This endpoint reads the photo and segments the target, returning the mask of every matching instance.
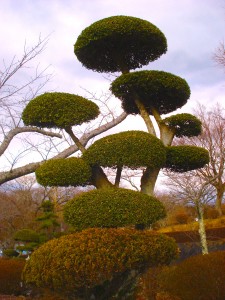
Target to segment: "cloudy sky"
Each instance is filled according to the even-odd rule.
[[[213,53],[219,44],[225,37],[225,0],[220,0],[98,0],[1,0],[0,20],[2,25],[0,33],[1,57],[7,62],[15,55],[21,56],[25,40],[27,45],[34,45],[41,33],[42,38],[51,35],[46,49],[38,59],[42,67],[50,65],[54,75],[51,85],[54,90],[81,94],[85,93],[83,89],[96,93],[108,88],[109,84],[104,75],[85,69],[77,60],[73,52],[73,46],[78,36],[83,29],[99,19],[114,15],[129,15],[148,20],[157,26],[166,36],[168,43],[168,52],[155,62],[142,69],[156,69],[171,72],[186,79],[191,88],[192,94],[188,107],[194,107],[197,101],[203,104],[222,102],[225,91],[225,76],[223,70],[217,67],[212,59]]]

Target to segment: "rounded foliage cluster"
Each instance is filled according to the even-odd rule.
[[[60,290],[68,292],[73,292],[83,287],[90,288],[102,284],[129,269],[139,268],[144,265],[154,266],[160,264],[167,264],[177,255],[177,247],[175,241],[167,236],[149,231],[140,231],[129,229],[102,229],[97,228],[93,229],[89,229],[49,241],[36,250],[31,256],[30,260],[27,261],[24,272],[24,279],[26,283],[30,283],[40,287],[46,287],[52,290]]]
[[[225,251],[219,251],[217,252],[213,252],[206,255],[199,255],[191,257],[185,260],[179,264],[174,267],[166,268],[159,276],[159,282],[162,290],[166,291],[173,295],[180,297],[180,299],[184,300],[197,299],[210,299],[225,300],[225,291],[224,287],[225,277]]]
[[[190,137],[197,136],[202,133],[201,132],[201,121],[196,117],[190,114],[186,113],[181,113],[183,114],[179,114],[168,117],[163,120],[164,125],[165,124],[175,131],[175,136],[177,137],[181,137],[185,136]]]
[[[167,42],[164,35],[156,26],[149,22],[138,18],[127,16],[113,16],[97,21],[82,31],[75,44],[74,49],[75,54],[80,62],[87,68],[100,72],[115,72],[139,68],[158,58],[167,51]]]
[[[125,166],[134,169],[140,167],[160,167],[164,165],[166,157],[166,151],[165,147],[161,141],[156,137],[146,132],[140,131],[127,131],[116,134],[110,135],[98,140],[92,145],[91,145],[83,155],[83,158],[88,161],[91,165],[100,165],[104,167],[115,167],[119,166],[121,167]]]
[[[81,194],[71,200],[65,205],[64,212],[64,217],[65,221],[72,225],[75,229],[80,230],[92,227],[122,227],[129,225],[142,224],[148,226],[153,223],[166,216],[164,207],[160,201],[155,198],[139,192],[131,190],[115,188],[107,189],[95,190]]]
[[[91,169],[89,165],[83,160],[81,158],[71,157],[72,158],[60,159],[55,159],[49,160],[43,163],[35,172],[37,181],[40,184],[44,186],[81,186],[87,184],[91,177]]]
[[[16,258],[10,259],[0,258],[0,294],[7,295],[21,295],[23,291],[22,287],[21,286],[21,276],[25,263],[25,261],[20,259],[14,259]]]
[[[193,170],[204,167],[208,162],[209,164],[209,154],[207,150],[201,147],[186,145],[182,145],[184,146],[171,146],[167,148],[167,157],[166,161],[165,168],[172,170],[170,171],[179,172],[184,172]]]
[[[74,125],[79,125],[85,122],[95,119],[99,114],[99,109],[97,105],[91,101],[77,95],[66,93],[52,92],[54,93],[45,93],[37,97],[30,101],[23,111],[22,118],[25,125],[29,125],[41,127],[54,128],[63,128],[70,127]]]
[[[139,99],[144,105],[149,114],[152,114],[152,108],[156,109],[160,114],[166,114],[176,110],[181,107],[186,103],[190,96],[190,89],[186,81],[180,77],[163,71],[140,71],[124,74],[123,74],[112,82],[111,89],[112,93],[122,101],[122,105],[125,111],[130,114],[140,114],[139,109],[135,103],[135,99]]]
[[[18,231],[14,234],[14,240],[18,241],[27,242],[39,242],[39,234],[34,231],[35,230],[27,229],[22,229]]]

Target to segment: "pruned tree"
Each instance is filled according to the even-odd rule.
[[[23,112],[23,120],[26,126],[37,126],[43,128],[59,128],[70,136],[76,146],[80,150],[81,156],[51,160],[41,165],[36,172],[38,183],[48,186],[93,185],[98,189],[83,194],[69,201],[65,207],[64,214],[65,220],[78,231],[73,235],[68,235],[56,241],[50,241],[34,253],[27,264],[24,275],[26,282],[60,291],[66,287],[66,291],[83,299],[128,299],[135,287],[136,279],[147,267],[169,262],[176,255],[176,244],[166,237],[143,229],[165,216],[165,211],[161,203],[153,196],[155,183],[161,168],[166,168],[178,172],[185,172],[202,167],[209,161],[208,152],[204,148],[191,146],[170,146],[174,137],[198,135],[201,131],[201,122],[195,117],[189,114],[179,114],[163,119],[161,115],[170,113],[183,106],[189,98],[190,90],[186,81],[178,76],[162,71],[131,71],[159,58],[168,49],[165,35],[154,25],[147,21],[132,17],[122,16],[114,16],[97,21],[82,31],[75,44],[74,51],[78,59],[86,68],[99,72],[122,72],[112,83],[110,88],[113,94],[121,100],[125,114],[139,114],[146,123],[147,132],[133,130],[109,135],[98,140],[88,147],[84,141],[75,134],[74,127],[97,118],[99,111],[97,105],[78,95],[56,92],[43,94],[30,101]],[[135,169],[144,168],[141,180],[141,192],[119,188],[123,168]],[[109,180],[103,168],[111,168],[117,171],[113,182]],[[156,136],[156,130],[153,125],[152,118],[156,120],[161,137]],[[134,226],[142,231],[128,228]],[[48,256],[52,250],[56,254]],[[52,279],[53,274],[57,274],[57,278]]]

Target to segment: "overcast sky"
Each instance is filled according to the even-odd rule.
[[[100,74],[84,68],[74,55],[73,46],[78,36],[85,27],[102,18],[115,15],[128,15],[138,17],[149,21],[158,27],[166,36],[168,43],[168,52],[155,62],[150,64],[142,69],[156,69],[170,72],[184,78],[189,83],[192,93],[186,109],[194,108],[197,101],[207,105],[218,102],[223,103],[225,88],[225,75],[223,70],[216,66],[212,58],[214,51],[225,38],[225,0],[220,0],[86,0],[0,0],[1,7],[0,11],[1,29],[0,33],[1,57],[5,59],[6,63],[15,55],[21,56],[25,40],[28,45],[34,45],[40,34],[43,38],[51,34],[46,50],[38,57],[38,61],[42,67],[50,65],[55,75],[50,85],[53,90],[85,95],[84,88],[93,93],[100,93],[108,88],[109,82],[104,78],[105,74]]]

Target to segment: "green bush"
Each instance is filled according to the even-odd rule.
[[[162,272],[159,276],[159,280],[161,289],[169,293],[179,297],[183,300],[200,300],[204,299],[211,300],[225,300],[225,291],[224,287],[225,279],[225,251],[219,251],[217,252],[213,252],[207,255],[199,255],[191,257],[185,260],[178,265],[167,269]]]
[[[166,158],[166,149],[162,142],[154,136],[146,132],[142,131],[126,131],[115,134],[107,136],[98,140],[92,145],[91,145],[83,155],[83,158],[89,162],[92,166],[96,164],[105,167],[115,167],[119,166],[122,167],[124,166],[135,169],[135,168],[144,167],[148,166],[153,168],[156,167],[160,167],[164,165]]]
[[[92,288],[103,284],[122,274],[127,270],[149,266],[154,266],[160,264],[168,264],[177,254],[177,247],[174,240],[164,235],[149,231],[140,231],[129,229],[89,229],[49,241],[34,252],[26,264],[23,275],[24,281],[28,284],[33,284],[39,287],[45,287],[52,290],[63,291],[67,293],[74,292],[82,288]]]
[[[201,147],[186,145],[182,145],[184,146],[173,146],[167,147],[167,155],[165,167],[166,168],[172,171],[177,172],[185,172],[193,170],[204,167],[208,162],[209,164],[209,154],[207,150]]]
[[[80,158],[72,157],[71,158],[61,159],[55,159],[49,160],[42,164],[35,172],[38,183],[44,186],[79,186],[86,185],[89,181],[91,177],[91,169],[87,163]]]
[[[39,242],[39,234],[34,231],[35,230],[27,229],[22,229],[18,231],[14,234],[14,240],[18,241],[27,242]]]
[[[65,221],[72,225],[75,229],[80,230],[92,227],[122,227],[129,225],[142,224],[148,226],[166,216],[165,210],[161,202],[155,198],[139,192],[125,189],[114,188],[114,189],[95,190],[81,194],[68,202],[65,206],[64,211],[64,217]]]
[[[78,59],[86,68],[95,70],[99,72],[114,72],[139,68],[144,65],[159,58],[163,54],[167,51],[167,44],[166,39],[162,32],[155,26],[149,22],[138,18],[126,16],[113,16],[97,21],[82,31],[75,44],[74,51]]]
[[[97,105],[91,101],[84,98],[80,96],[66,93],[53,92],[55,93],[45,93],[37,97],[30,101],[23,111],[22,118],[25,125],[31,125],[40,127],[55,128],[63,128],[70,127],[74,125],[80,125],[85,122],[95,119],[99,113],[99,109]]]
[[[161,71],[154,71],[141,71],[124,74],[119,77],[113,81],[111,85],[111,89],[112,93],[122,101],[123,108],[127,113],[132,114],[140,114],[139,110],[135,103],[135,99],[139,98],[144,105],[149,114],[152,114],[152,108],[155,108],[159,114],[166,114],[171,112],[183,106],[187,101],[190,96],[190,88],[185,80],[173,74]]]
[[[0,294],[10,295],[12,294],[17,295],[21,294],[23,290],[21,286],[21,276],[25,263],[25,261],[17,259],[8,259],[0,258]]]
[[[202,133],[201,132],[201,121],[196,117],[192,115],[187,113],[182,113],[184,114],[178,114],[165,118],[162,122],[168,126],[175,131],[175,136],[180,137],[186,136],[189,137],[197,136]]]
[[[19,252],[18,252],[14,249],[8,248],[10,249],[7,249],[3,250],[3,255],[9,258],[15,257],[19,256]]]

